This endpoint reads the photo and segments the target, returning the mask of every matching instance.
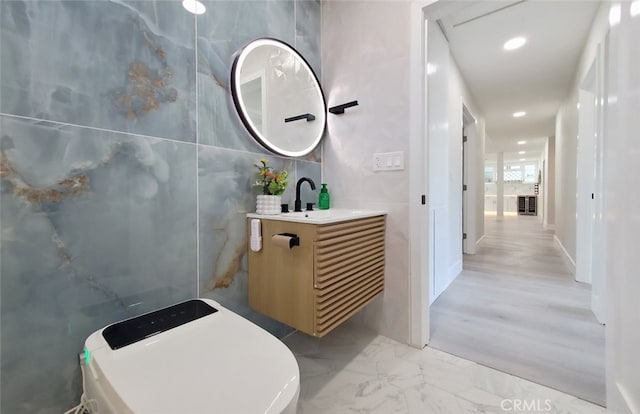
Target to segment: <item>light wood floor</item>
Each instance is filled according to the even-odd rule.
[[[476,255],[464,255],[464,270],[430,308],[431,336],[430,346],[502,371],[576,396],[601,405],[605,404],[604,327],[598,323],[590,309],[590,286],[576,282],[568,267],[566,257],[553,240],[553,232],[543,230],[536,217],[518,216],[504,218],[503,222],[497,222],[494,217],[485,217],[485,236]]]

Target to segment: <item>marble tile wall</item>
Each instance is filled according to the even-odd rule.
[[[329,1],[322,6],[323,42],[322,58],[324,90],[329,106],[357,100],[360,105],[349,109],[342,116],[329,115],[323,158],[324,178],[328,185],[333,205],[339,207],[380,209],[388,211],[385,282],[385,292],[355,317],[357,321],[384,335],[405,343],[409,340],[409,134],[409,49],[410,39],[409,26],[410,6],[409,2]],[[405,171],[372,172],[372,160],[374,152],[405,151]]]
[[[208,12],[198,18],[186,12],[178,1],[30,1],[0,1],[0,231],[1,413],[61,413],[77,403],[81,390],[77,355],[90,333],[110,323],[198,295],[212,298],[282,337],[291,329],[252,312],[247,305],[245,213],[254,210],[253,163],[265,156],[275,168],[287,168],[293,181],[305,175],[320,183],[320,149],[304,159],[287,159],[268,155],[241,127],[232,108],[227,83],[232,54],[240,47],[256,37],[276,37],[298,47],[320,76],[320,1],[205,1]],[[292,204],[294,190],[289,188],[282,199]],[[317,199],[317,192],[304,191],[303,198]]]

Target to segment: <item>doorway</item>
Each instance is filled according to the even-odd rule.
[[[602,69],[600,65],[600,47],[597,48],[596,56],[582,82],[579,90],[578,119],[576,219],[576,281],[591,284],[591,309],[600,323],[605,324],[605,309],[604,240],[605,232],[604,227],[602,199],[602,152],[603,112],[603,92]]]
[[[429,220],[428,245],[428,267],[430,300],[443,293],[426,313],[431,316],[431,332],[433,336],[430,345],[478,362],[476,358],[438,342],[444,329],[453,327],[451,338],[467,335],[461,345],[471,350],[484,349],[497,362],[506,362],[508,366],[499,369],[545,384],[544,375],[536,377],[511,369],[523,355],[518,353],[513,359],[506,358],[506,352],[515,348],[508,345],[518,338],[525,341],[520,349],[531,357],[526,365],[529,372],[536,371],[537,360],[554,353],[549,369],[578,354],[572,346],[568,356],[547,348],[554,344],[553,325],[560,315],[550,315],[543,323],[539,323],[539,313],[529,310],[525,316],[532,325],[524,326],[521,306],[526,295],[532,309],[547,309],[550,303],[538,300],[541,295],[533,295],[540,280],[556,276],[537,271],[533,278],[521,266],[534,263],[545,269],[551,260],[560,266],[551,269],[551,273],[561,274],[552,281],[559,285],[574,284],[573,275],[563,269],[563,253],[554,248],[553,233],[543,229],[537,217],[513,217],[517,222],[509,220],[486,223],[493,237],[482,242],[488,247],[485,255],[477,254],[479,260],[486,259],[489,269],[465,271],[454,281],[452,266],[477,241],[475,236],[470,244],[469,213],[473,210],[468,203],[476,198],[460,188],[471,178],[469,169],[472,122],[466,123],[463,117],[466,88],[453,59],[449,60],[449,51],[445,33],[433,20],[426,20],[421,35],[428,40],[423,45],[424,78],[427,84],[422,86],[420,103],[424,105],[419,113],[426,115],[427,119],[420,130],[428,148],[423,159],[428,167],[428,214],[423,215]],[[450,290],[469,280],[467,292],[460,295],[453,293],[459,304],[442,311],[453,317],[440,325],[438,321],[439,304],[445,303]],[[510,322],[510,326],[500,332],[505,336],[500,339],[480,324],[479,330],[465,323],[487,315],[485,327],[500,326],[500,322]],[[604,394],[590,391],[586,385],[587,392],[581,394],[577,391],[571,392],[582,396],[597,395],[597,402],[602,403]],[[530,174],[537,181],[538,163],[530,172],[523,164],[522,175]],[[587,377],[603,379],[602,371],[596,366]],[[468,308],[473,299],[481,300],[470,314],[461,312]],[[541,299],[556,297],[550,292],[562,293],[563,288],[552,288]],[[574,375],[584,363],[579,357],[571,367]],[[593,339],[596,354],[598,349],[602,332],[596,332]],[[478,294],[491,278],[495,289]],[[480,189],[483,189],[482,158],[477,164],[479,168]],[[514,223],[532,227],[529,232],[514,229]],[[560,295],[556,308],[562,311],[566,296]],[[530,241],[541,241],[537,249],[530,249]],[[460,236],[467,232],[467,242],[460,242]],[[504,178],[502,161],[497,174]],[[502,306],[507,299],[515,301],[510,306]],[[539,342],[526,340],[537,336],[541,337]],[[490,266],[497,263],[502,267],[501,271]],[[603,391],[602,382],[593,387]],[[461,144],[461,136],[467,136],[467,142]],[[510,291],[500,284],[512,284]],[[444,241],[447,250],[439,250]],[[444,73],[445,82],[437,81]],[[570,327],[576,321],[569,321],[565,326]],[[496,367],[493,363],[483,360],[485,364]],[[479,344],[483,339],[486,343],[481,348]],[[593,320],[596,330],[601,327]],[[539,329],[525,331],[532,326]],[[439,39],[439,42],[431,43],[432,39]],[[548,158],[549,167],[554,163]],[[550,260],[538,260],[541,256]],[[443,290],[452,282],[449,290]],[[557,385],[559,389],[570,390]]]
[[[482,212],[484,203],[483,186],[483,177],[480,172],[484,170],[483,159],[483,147],[478,143],[477,120],[463,101],[462,106],[462,115],[461,170],[462,224],[462,254],[475,254],[477,242],[484,226],[484,218]]]

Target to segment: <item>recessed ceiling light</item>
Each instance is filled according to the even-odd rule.
[[[185,9],[191,13],[198,15],[204,14],[206,10],[205,6],[200,1],[196,0],[183,0],[182,4]]]
[[[513,117],[517,118],[522,117],[526,115],[526,112],[522,111],[517,112],[513,113]]]
[[[521,155],[526,153],[526,151],[520,151],[517,153]]]
[[[527,141],[523,141],[525,140],[521,141],[518,141],[517,143],[518,145],[522,145],[526,144]]]
[[[523,46],[526,42],[526,38],[522,37],[516,37],[511,39],[504,43],[503,48],[508,51],[516,50],[517,49]]]

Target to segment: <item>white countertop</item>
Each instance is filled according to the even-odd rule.
[[[275,215],[268,215],[253,213],[249,213],[245,216],[249,218],[255,218],[265,220],[273,220],[294,222],[314,224],[328,224],[357,219],[377,216],[382,215],[387,215],[386,211],[377,210],[347,209],[332,208],[328,210],[319,210],[296,212],[283,213]]]

